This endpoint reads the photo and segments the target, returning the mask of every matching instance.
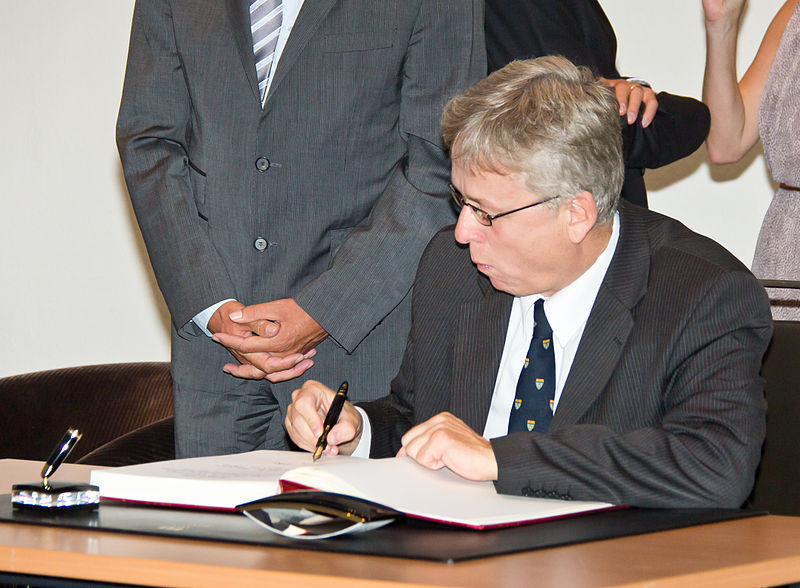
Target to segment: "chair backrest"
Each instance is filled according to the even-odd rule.
[[[157,461],[172,460],[176,458],[174,436],[174,417],[170,416],[134,430],[116,438],[102,445],[79,459],[79,463],[92,465],[116,467]]]
[[[0,379],[0,458],[44,460],[68,427],[78,427],[84,435],[67,461],[74,462],[98,447],[129,432],[173,415],[172,384],[168,362],[143,362],[72,367],[12,376]]]
[[[767,415],[767,434],[762,457],[753,491],[748,502],[752,507],[768,511],[773,514],[800,515],[800,440],[797,433],[800,428],[800,321],[776,321],[773,339],[763,361],[762,374],[766,381]]]

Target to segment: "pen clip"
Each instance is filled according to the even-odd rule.
[[[42,482],[45,488],[49,487],[48,479],[56,470],[66,458],[73,449],[82,435],[78,429],[70,427],[66,432],[47,458],[41,472]]]

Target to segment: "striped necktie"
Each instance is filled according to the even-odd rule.
[[[531,343],[518,382],[514,401],[510,413],[508,433],[526,431],[547,432],[553,415],[555,384],[555,364],[552,337],[553,333],[544,311],[544,299],[538,299],[534,306],[534,328]]]
[[[260,96],[263,104],[270,78],[275,51],[283,19],[282,0],[256,0],[250,3],[250,18],[257,77]]]

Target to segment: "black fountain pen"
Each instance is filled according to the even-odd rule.
[[[73,428],[69,428],[59,442],[54,448],[44,464],[41,472],[42,484],[45,488],[50,489],[49,479],[70,453],[82,436],[78,429]]]
[[[338,421],[342,409],[346,400],[348,385],[346,380],[340,386],[330,406],[325,418],[323,426],[323,431],[318,440],[313,455],[313,462],[317,461],[327,446],[327,437],[330,430]]]

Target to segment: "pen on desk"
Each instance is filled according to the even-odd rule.
[[[46,489],[49,486],[48,479],[63,462],[75,446],[78,441],[82,436],[78,429],[69,428],[48,457],[42,469],[41,474],[43,485]]]
[[[312,461],[317,461],[327,446],[327,436],[331,428],[337,423],[347,395],[348,384],[345,380],[340,386],[330,406],[325,418],[323,425],[323,431],[318,440],[314,451]]]

